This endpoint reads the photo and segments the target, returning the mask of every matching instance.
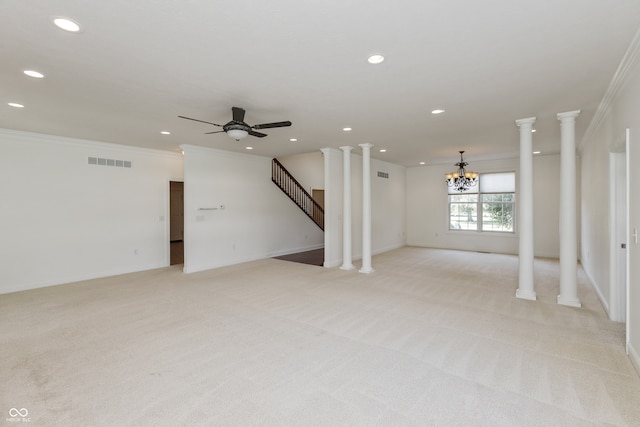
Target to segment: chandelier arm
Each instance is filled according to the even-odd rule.
[[[464,168],[469,164],[463,160],[463,155],[464,151],[459,151],[461,157],[460,162],[456,163],[455,166],[458,166],[458,170],[449,174],[446,174],[446,181],[448,186],[453,188],[457,191],[461,192],[466,191],[471,187],[476,185],[478,181],[478,173],[474,172],[466,172]]]

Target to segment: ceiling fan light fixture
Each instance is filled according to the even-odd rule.
[[[227,131],[227,135],[236,140],[239,140],[245,138],[248,134],[249,133],[245,130],[239,129],[230,129]]]

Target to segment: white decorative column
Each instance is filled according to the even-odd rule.
[[[343,151],[343,263],[340,269],[345,270],[351,270],[355,268],[352,263],[352,235],[351,228],[352,224],[351,205],[352,201],[351,190],[351,150],[354,148],[350,146],[344,146],[339,148]]]
[[[520,131],[520,164],[519,201],[518,221],[519,237],[519,286],[516,292],[516,297],[529,300],[536,300],[536,294],[534,288],[534,248],[533,203],[533,165],[532,142],[532,126],[537,118],[533,117],[515,121]]]
[[[342,261],[342,226],[341,222],[342,208],[342,156],[341,150],[334,148],[323,148],[322,151],[324,158],[324,188],[325,192],[324,207],[324,267],[331,268],[340,266]]]
[[[577,295],[577,247],[576,212],[576,181],[575,120],[580,110],[556,114],[561,123],[561,148],[560,201],[560,293],[557,298],[557,304],[575,307],[582,307]]]
[[[368,274],[374,272],[374,271],[371,265],[371,184],[370,161],[370,150],[373,145],[374,144],[367,143],[358,145],[362,147],[363,163],[363,178],[362,189],[363,195],[362,218],[362,223],[363,227],[362,234],[362,266],[359,272]]]

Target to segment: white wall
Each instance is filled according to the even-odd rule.
[[[342,261],[343,227],[343,206],[342,202],[343,180],[342,151],[334,148],[323,148],[322,151],[324,162],[324,188],[325,192],[324,209],[324,267],[334,267],[340,265]]]
[[[401,247],[406,244],[405,232],[406,228],[406,169],[405,167],[371,158],[371,216],[372,254],[377,254]],[[325,174],[332,174],[325,177],[325,266],[330,267],[339,266],[342,262],[343,192],[343,151],[331,148],[323,149],[325,157]],[[351,206],[352,220],[352,259],[357,260],[362,258],[362,200],[363,196],[362,187],[363,177],[362,156],[356,152],[361,148],[356,148],[351,153],[351,186],[352,202]],[[377,176],[377,171],[389,173],[389,178],[381,178]],[[331,204],[327,210],[328,199]],[[326,222],[329,215],[330,221]]]
[[[401,247],[406,244],[406,179],[407,171],[405,167],[378,160],[372,158],[371,162],[372,214],[372,253],[377,254]],[[384,172],[388,174],[388,178],[377,177],[377,172]],[[362,257],[361,244],[357,247],[361,250],[356,254]]]
[[[3,226],[0,241],[0,293],[10,292],[166,266],[169,264],[168,207],[169,180],[182,180],[182,158],[180,154],[132,147],[0,129],[0,194],[2,201],[0,212],[0,222]],[[89,156],[110,159],[132,161],[132,168],[88,165]]]
[[[184,145],[185,207],[185,272],[192,272],[321,247],[323,243],[323,233],[280,189],[271,182],[271,158],[229,152],[188,145]],[[200,210],[214,207],[218,210]],[[224,205],[224,209],[219,209],[220,205]]]
[[[444,175],[454,169],[454,165],[434,165],[408,168],[406,189],[407,207],[407,244],[415,246],[480,251],[511,254],[518,254],[518,233],[464,232],[448,230],[448,198]],[[559,188],[557,184],[560,173],[560,164],[559,155],[535,155],[533,162],[534,190],[534,251],[536,256],[558,258],[559,252]],[[490,161],[471,161],[468,169],[482,173],[516,171],[516,186],[518,182],[519,159],[506,159]],[[516,216],[518,208],[516,193]]]
[[[319,150],[314,152],[278,157],[278,161],[287,169],[310,195],[313,189],[324,189],[324,166],[323,153]]]
[[[636,36],[619,68],[588,132],[581,145],[582,179],[583,183],[582,196],[582,211],[583,221],[581,250],[584,268],[606,304],[610,304],[609,297],[612,284],[608,283],[610,275],[609,254],[612,243],[608,232],[611,221],[609,205],[611,188],[609,184],[610,179],[609,162],[610,153],[620,151],[620,144],[624,141],[625,129],[630,128],[630,143],[627,161],[631,175],[629,186],[628,211],[629,233],[627,242],[628,258],[628,277],[629,289],[627,305],[628,352],[636,368],[640,373],[640,245],[632,239],[631,232],[635,229],[640,230],[640,193],[634,190],[633,168],[640,162],[640,31]]]

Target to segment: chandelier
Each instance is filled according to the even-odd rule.
[[[462,192],[467,191],[471,187],[477,185],[479,173],[475,172],[471,172],[465,171],[464,167],[468,165],[468,163],[464,161],[462,156],[465,151],[459,151],[461,157],[460,162],[456,163],[455,166],[458,166],[458,170],[450,173],[445,174],[447,184],[449,187],[453,187],[456,191]]]

